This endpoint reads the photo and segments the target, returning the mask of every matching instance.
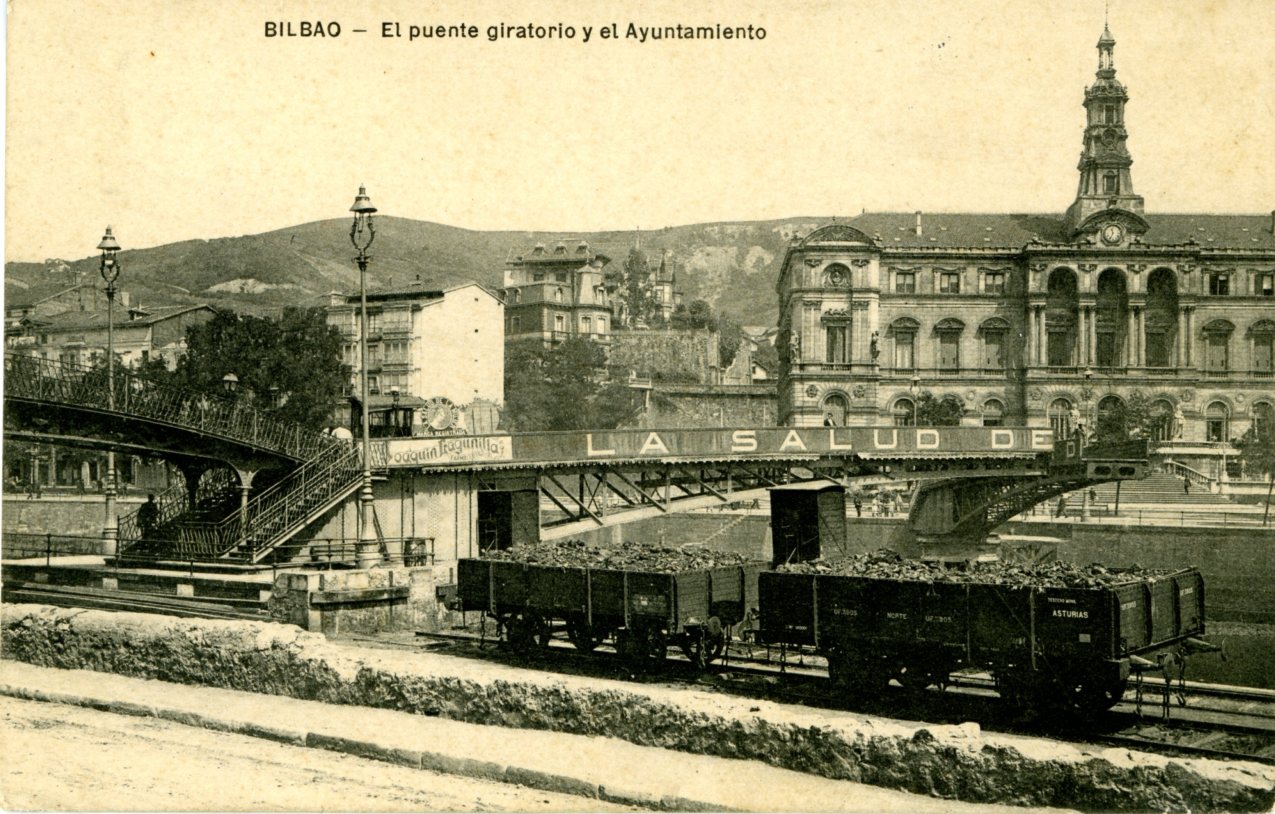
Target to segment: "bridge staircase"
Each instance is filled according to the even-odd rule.
[[[229,559],[255,563],[266,561],[293,537],[355,493],[362,484],[361,456],[358,447],[351,444],[334,444],[252,500],[247,507],[247,524],[223,556]],[[240,517],[232,516],[222,521],[222,539],[226,540],[231,528],[239,525]]]
[[[122,561],[199,560],[251,564],[267,561],[278,547],[354,493],[362,484],[359,447],[256,410],[248,401],[179,389],[117,366],[111,388],[105,367],[68,364],[24,353],[5,353],[4,397],[7,416],[18,413],[18,426],[65,435],[80,431],[104,446],[129,443],[189,460],[210,458],[257,471],[262,461],[272,461],[288,473],[243,505],[236,472],[231,467],[217,466],[202,473],[193,498],[181,483],[157,495],[158,512],[155,529],[143,536],[138,510],[119,518],[119,538]]]

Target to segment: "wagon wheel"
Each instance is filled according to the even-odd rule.
[[[876,696],[886,691],[892,675],[881,665],[864,659],[860,656],[837,649],[831,649],[825,654],[828,664],[829,678],[834,688],[840,691],[861,696]]]
[[[574,615],[567,620],[567,633],[569,639],[576,649],[586,653],[594,650],[605,638],[605,634],[591,625],[580,615]]]
[[[1122,700],[1128,681],[1124,679],[1103,685],[1092,682],[1076,682],[1068,686],[1068,690],[1062,700],[1069,706],[1079,712],[1093,714],[1104,712],[1110,709]]]
[[[617,634],[617,653],[635,669],[644,669],[666,658],[667,639],[663,631],[656,628],[635,627],[624,629]]]
[[[680,643],[683,653],[697,669],[703,670],[716,659],[720,658],[725,649],[727,634],[718,617],[711,617],[705,625],[689,629]]]
[[[549,626],[544,619],[534,612],[524,611],[511,616],[506,624],[506,635],[510,650],[523,657],[529,656],[538,649],[548,648],[550,637]]]

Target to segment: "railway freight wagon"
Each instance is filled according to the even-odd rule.
[[[457,594],[461,611],[482,611],[498,621],[512,649],[525,654],[538,647],[547,647],[554,632],[564,630],[575,648],[588,652],[612,636],[618,654],[636,663],[664,660],[668,645],[678,645],[692,662],[702,667],[721,655],[728,639],[729,628],[743,620],[748,610],[756,606],[759,574],[766,565],[760,562],[672,572],[557,566],[472,558],[459,560]]]
[[[1107,709],[1120,699],[1131,672],[1160,665],[1144,656],[1179,645],[1194,645],[1204,630],[1204,582],[1194,568],[1171,572],[1110,572],[1105,583],[1079,587],[1027,586],[997,582],[908,580],[835,574],[773,571],[759,575],[760,637],[773,644],[811,646],[827,658],[830,679],[843,691],[874,692],[895,680],[907,688],[944,683],[952,672],[970,667],[990,671],[1001,695],[1030,706],[1062,704],[1092,710]]]

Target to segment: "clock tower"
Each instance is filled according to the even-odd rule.
[[[1099,62],[1095,82],[1085,90],[1086,125],[1082,151],[1078,167],[1080,175],[1077,197],[1066,213],[1066,223],[1069,233],[1074,237],[1080,233],[1093,231],[1086,224],[1097,214],[1115,208],[1141,217],[1145,208],[1142,197],[1134,194],[1130,169],[1132,159],[1126,146],[1127,134],[1124,124],[1125,107],[1128,97],[1126,89],[1115,77],[1113,54],[1115,41],[1105,24],[1103,32],[1098,42]]]

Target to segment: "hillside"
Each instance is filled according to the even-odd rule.
[[[357,291],[358,277],[345,220],[326,220],[255,235],[191,241],[121,252],[120,259],[124,272],[120,284],[138,302],[148,305],[206,302],[238,310],[261,311],[296,304],[320,304],[328,291]],[[742,324],[774,325],[777,307],[774,283],[787,241],[794,232],[807,233],[828,219],[795,218],[772,221],[717,223],[672,227],[641,233],[642,248],[655,263],[665,249],[683,272],[678,279],[688,299],[701,298]],[[379,216],[369,272],[369,288],[401,285],[416,279],[441,287],[470,279],[498,289],[505,259],[527,252],[539,241],[551,247],[560,240],[587,240],[621,264],[633,244],[634,232],[555,233],[474,231],[422,221]],[[5,303],[29,302],[72,285],[76,273],[97,279],[97,258],[90,257],[64,263],[7,263],[5,271]]]

